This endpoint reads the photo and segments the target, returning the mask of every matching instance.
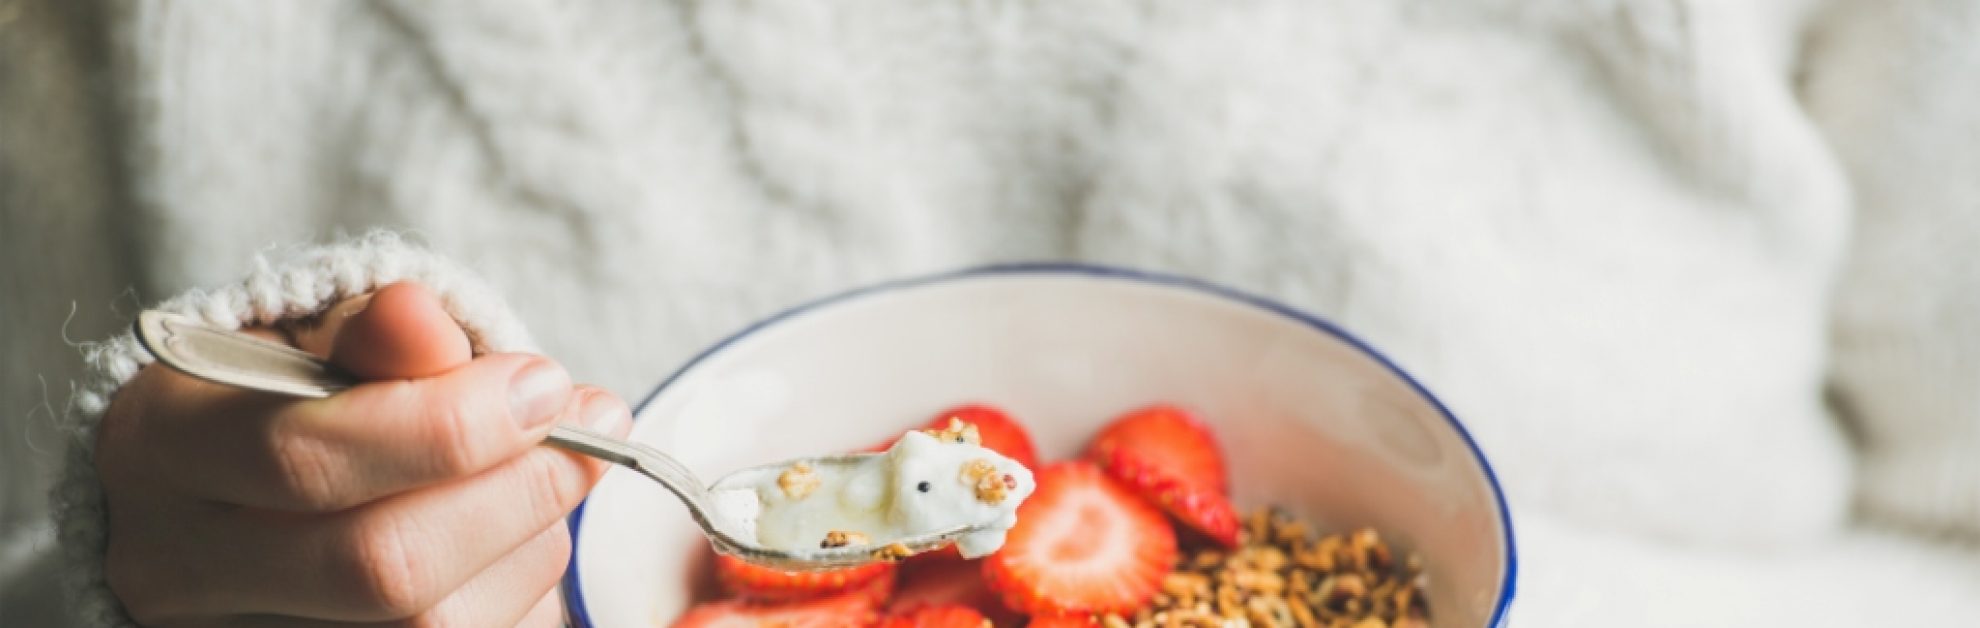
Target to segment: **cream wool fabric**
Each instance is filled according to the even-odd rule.
[[[1769,50],[1737,50],[1756,83],[1737,98],[1683,103],[1693,115],[1668,123],[1611,101],[1641,86],[1571,40],[1494,27],[1497,16],[1367,5],[1286,3],[1235,12],[1213,4],[1143,8],[890,3],[830,5],[714,3],[677,16],[655,5],[502,4],[468,20],[442,2],[318,7],[327,14],[139,12],[147,41],[240,41],[154,50],[134,76],[142,101],[198,100],[202,106],[164,107],[144,137],[182,157],[162,161],[140,191],[159,200],[161,240],[201,255],[160,250],[161,272],[175,286],[226,273],[254,242],[298,240],[318,229],[283,212],[258,213],[229,234],[171,215],[282,202],[334,220],[405,223],[519,295],[525,317],[561,355],[602,352],[596,368],[624,390],[645,385],[674,358],[770,307],[863,281],[1000,259],[1066,256],[1190,273],[1279,296],[1371,335],[1478,422],[1488,451],[1544,441],[1558,445],[1498,463],[1525,499],[1594,525],[1625,525],[1675,539],[1772,543],[1806,541],[1835,530],[1847,511],[1850,469],[1842,434],[1820,407],[1829,283],[1842,254],[1848,217],[1841,175],[1810,124],[1781,115],[1791,101],[1783,66],[1765,83]],[[1676,142],[1703,142],[1725,167],[1687,178]],[[1672,36],[1641,24],[1576,23],[1642,39]],[[383,63],[365,89],[337,87],[339,78]],[[1728,14],[1725,29],[1784,28]],[[1696,125],[1684,134],[1645,132],[1641,117],[1665,126]],[[1749,129],[1719,150],[1708,136],[1722,129]],[[308,35],[226,36],[270,31],[277,20]],[[250,48],[272,68],[235,67]],[[1768,465],[1750,461],[1758,442],[1775,455]],[[1645,393],[1616,402],[1616,382]],[[630,342],[596,342],[599,332],[629,335]],[[1521,378],[1478,378],[1515,367]],[[1647,62],[1681,52],[1649,48]]]
[[[1334,319],[1383,348],[1457,410],[1492,458],[1514,504],[1523,564],[1515,626],[1920,624],[1980,614],[1980,553],[1881,525],[1980,537],[1980,399],[1963,382],[1980,381],[1980,302],[1975,302],[1980,107],[1974,107],[1980,15],[1952,1],[1546,2],[949,3],[904,1],[263,3],[104,5],[115,52],[107,63],[129,203],[75,201],[130,245],[111,280],[139,287],[145,300],[233,281],[269,242],[328,242],[381,225],[399,230],[491,284],[455,313],[520,344],[527,329],[577,376],[634,399],[694,350],[777,307],[876,280],[996,261],[1063,257],[1191,274],[1276,298]],[[448,287],[473,285],[458,269],[388,238],[277,254],[245,284],[179,297],[224,323],[300,315],[379,280],[416,273]],[[78,397],[62,543],[87,565],[100,544],[87,453],[95,411],[136,364],[125,339],[96,355],[102,383]],[[101,246],[77,228],[70,251]],[[1867,574],[1838,595],[1837,573]],[[1844,416],[1824,403],[1832,383]]]
[[[476,353],[537,350],[523,328],[493,291],[447,260],[406,245],[388,233],[345,244],[279,252],[257,261],[257,269],[238,283],[212,290],[195,290],[158,304],[155,308],[187,315],[224,329],[267,325],[314,316],[339,301],[397,281],[417,281],[431,288],[446,311],[462,324]],[[90,625],[132,626],[104,581],[105,511],[101,488],[92,461],[96,425],[117,389],[153,360],[130,332],[85,348],[84,355],[95,375],[77,391],[73,405],[79,421],[71,426],[77,432],[70,443],[66,471],[52,499],[67,563],[66,579],[77,594],[76,615]]]
[[[1809,108],[1823,123],[1847,167],[1860,202],[1854,261],[1843,276],[1835,313],[1834,374],[1841,403],[1863,419],[1861,498],[1867,510],[1877,518],[1933,533],[1980,537],[1980,148],[1980,92],[1973,77],[1980,77],[1980,2],[1910,3],[1917,11],[1879,11],[1867,4],[1841,9],[1818,36],[1824,42],[1811,62],[1832,68],[1808,82]]]

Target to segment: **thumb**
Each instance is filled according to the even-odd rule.
[[[315,327],[297,331],[294,338],[298,347],[321,356],[364,380],[419,378],[443,373],[469,361],[472,356],[466,334],[442,307],[437,297],[422,285],[412,282],[400,282],[383,287],[368,295],[352,298],[333,306]]]

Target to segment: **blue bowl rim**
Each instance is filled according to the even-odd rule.
[[[796,305],[751,324],[698,353],[662,381],[633,408],[634,420],[654,398],[702,361],[765,328],[807,312],[849,300],[880,293],[973,278],[1016,275],[1075,275],[1189,289],[1236,301],[1285,316],[1341,340],[1368,355],[1406,383],[1434,407],[1462,439],[1488,481],[1500,518],[1507,554],[1500,595],[1488,625],[1502,628],[1514,595],[1518,564],[1511,512],[1496,474],[1483,452],[1459,419],[1430,391],[1381,352],[1331,321],[1275,301],[1191,277],[1082,262],[1020,262],[981,266],[930,275],[887,281],[834,294]],[[567,623],[578,628],[593,628],[582,594],[578,563],[579,533],[588,498],[580,503],[567,520],[571,538],[571,555],[560,585],[565,604]]]

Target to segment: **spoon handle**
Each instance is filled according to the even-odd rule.
[[[309,353],[234,331],[213,328],[190,317],[157,310],[145,310],[139,314],[134,332],[141,345],[162,363],[191,376],[232,387],[304,398],[325,398],[359,383],[356,378]],[[698,508],[705,496],[705,486],[688,468],[658,450],[565,424],[553,426],[544,442],[561,448],[629,468],[658,481]]]

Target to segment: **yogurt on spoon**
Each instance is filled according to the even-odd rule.
[[[1016,508],[1037,488],[1030,469],[980,444],[974,427],[953,418],[946,430],[909,431],[885,453],[847,464],[813,465],[798,463],[787,467],[764,469],[747,477],[726,479],[714,494],[718,510],[730,516],[737,529],[752,534],[759,545],[792,552],[841,547],[871,547],[880,559],[905,559],[905,550],[891,540],[965,526],[980,528],[956,539],[956,546],[964,558],[979,558],[1002,547],[1007,531],[1017,523]]]

